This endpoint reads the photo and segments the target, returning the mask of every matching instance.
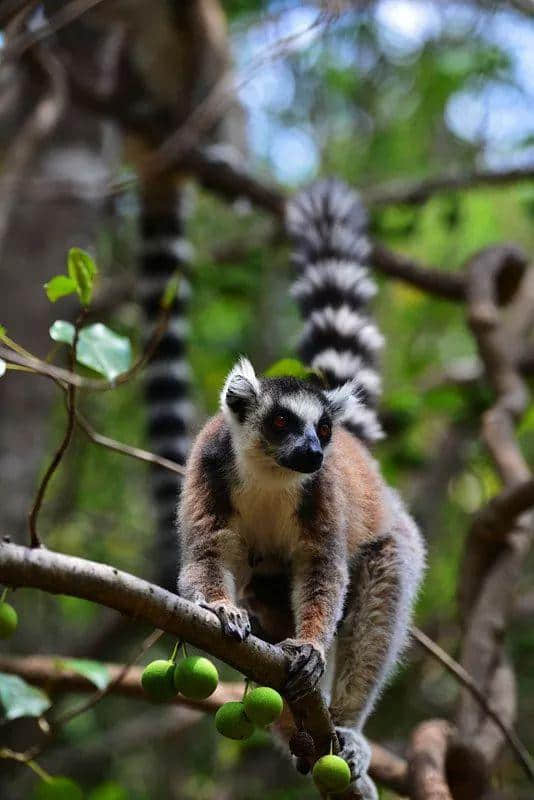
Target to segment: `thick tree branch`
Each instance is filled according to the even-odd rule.
[[[281,689],[286,680],[286,657],[280,649],[253,636],[241,643],[229,639],[222,634],[219,623],[212,614],[161,588],[110,566],[75,557],[52,552],[43,548],[35,549],[27,548],[4,541],[0,545],[0,582],[8,586],[37,588],[55,594],[66,594],[82,598],[116,610],[130,617],[142,619],[155,627],[181,638],[221,659],[254,681]],[[292,713],[314,737],[317,753],[328,752],[333,734],[332,724],[320,691],[316,690],[303,699],[291,706]],[[396,757],[388,761],[385,749],[380,748],[373,759],[372,774],[377,781],[386,785],[390,777],[397,786],[401,779],[402,764]]]
[[[449,740],[451,736],[451,729],[448,723],[442,720],[431,720],[422,723],[415,730],[412,736],[410,750],[408,755],[409,771],[410,799],[415,800],[453,800],[447,782],[445,774],[445,764]]]
[[[534,507],[534,477],[505,489],[488,503],[475,517],[472,523],[472,531],[474,536],[495,540],[504,538],[513,526],[520,515]]]

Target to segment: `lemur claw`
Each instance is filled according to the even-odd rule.
[[[287,682],[283,688],[283,694],[289,701],[296,701],[308,694],[316,687],[325,669],[325,660],[323,655],[312,643],[302,643],[290,639],[282,641],[279,645],[287,656],[289,661]]]
[[[220,621],[223,634],[239,641],[243,641],[251,634],[251,625],[247,611],[227,603],[219,601],[214,603],[200,602],[200,607],[210,611],[216,615]]]
[[[336,728],[336,732],[340,747],[338,755],[348,763],[351,773],[351,780],[360,793],[362,800],[378,800],[378,794],[373,782],[367,774],[371,757],[371,752],[370,747],[365,738],[362,734],[349,728]]]

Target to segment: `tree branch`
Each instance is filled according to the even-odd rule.
[[[445,764],[449,740],[451,736],[451,726],[443,720],[431,720],[422,723],[416,728],[412,736],[410,750],[408,755],[410,796],[411,800],[453,800],[447,782],[445,774]]]
[[[416,181],[408,181],[400,180],[365,190],[365,197],[371,206],[379,206],[395,204],[422,205],[437,193],[476,188],[489,185],[494,186],[533,180],[534,176],[534,166],[504,170],[477,170],[457,172],[435,176]]]
[[[36,30],[27,31],[19,35],[0,50],[0,55],[4,64],[19,58],[22,54],[35,45],[72,22],[78,18],[93,7],[103,2],[103,0],[73,0],[62,8],[50,19],[48,23],[40,27]]]
[[[448,672],[454,676],[456,680],[468,690],[501,731],[529,779],[534,781],[534,764],[528,751],[512,728],[505,723],[499,713],[491,705],[470,674],[445,651],[422,631],[412,625],[411,632],[414,639],[426,650],[443,665]]]
[[[53,552],[44,548],[31,549],[3,541],[0,545],[0,581],[8,586],[37,588],[55,594],[66,594],[82,598],[116,610],[127,616],[146,621],[155,627],[181,638],[221,659],[254,681],[281,689],[286,681],[286,658],[282,650],[253,636],[240,643],[223,636],[219,623],[211,613],[161,588],[111,566]],[[293,715],[314,738],[317,753],[328,753],[334,732],[329,715],[320,691],[315,690],[302,700],[290,705]],[[391,778],[397,787],[401,781],[402,763],[396,756],[388,760],[386,749],[374,751],[371,774],[378,782],[388,785],[387,781]]]
[[[95,687],[91,680],[62,664],[69,659],[61,655],[49,656],[13,656],[0,654],[0,672],[18,675],[29,683],[43,688],[52,693],[59,692],[94,693]],[[116,683],[107,693],[141,699],[147,699],[141,684],[142,667],[130,666],[127,673],[123,674],[125,665],[101,662],[108,672],[110,684]],[[180,695],[170,702],[175,705],[185,706],[210,712],[216,711],[223,703],[242,699],[244,684],[240,682],[220,683],[214,694],[206,700],[198,701],[190,700]]]
[[[76,410],[76,421],[78,425],[92,442],[102,447],[142,461],[156,465],[183,476],[185,473],[185,467],[173,461],[141,448],[129,445],[106,436],[95,430],[85,418]]]
[[[515,425],[527,405],[528,393],[519,372],[520,342],[532,312],[527,302],[519,312],[516,303],[513,328],[505,323],[498,306],[511,300],[526,282],[522,280],[527,262],[523,255],[506,247],[490,247],[476,254],[467,265],[468,293],[468,320],[476,340],[487,378],[496,396],[495,404],[483,415],[482,432],[485,442],[505,485],[504,494],[494,500],[475,517],[468,536],[461,571],[459,595],[464,631],[460,662],[508,727],[514,721],[516,710],[515,676],[504,649],[504,634],[509,614],[513,606],[515,586],[522,569],[532,536],[532,514],[510,517],[501,528],[499,537],[488,540],[484,523],[496,512],[516,507],[523,491],[515,488],[531,481],[531,474],[522,454],[515,435]],[[478,749],[491,768],[503,743],[503,733],[495,727],[469,693],[464,691],[460,696],[457,724],[461,738]]]
[[[515,524],[518,517],[525,512],[534,507],[534,477],[505,489],[498,495],[488,502],[486,506],[481,509],[472,522],[472,532],[475,537],[490,539],[503,539]]]
[[[433,269],[422,265],[411,258],[391,251],[376,241],[372,246],[370,260],[374,267],[379,271],[389,276],[403,281],[421,290],[444,299],[459,301],[465,300],[466,288],[466,283],[464,275]]]

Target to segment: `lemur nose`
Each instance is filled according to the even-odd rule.
[[[306,436],[304,445],[302,449],[302,458],[309,471],[314,471],[321,466],[323,458],[323,453],[321,445],[314,431]]]

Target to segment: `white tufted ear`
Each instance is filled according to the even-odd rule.
[[[331,409],[335,422],[342,423],[352,416],[354,412],[361,404],[358,398],[359,383],[356,378],[330,390],[322,390],[330,403]]]
[[[256,404],[258,398],[260,393],[260,384],[253,367],[249,360],[242,356],[231,370],[227,378],[221,393],[221,407],[224,412],[228,410],[241,421],[243,421],[249,408]]]

